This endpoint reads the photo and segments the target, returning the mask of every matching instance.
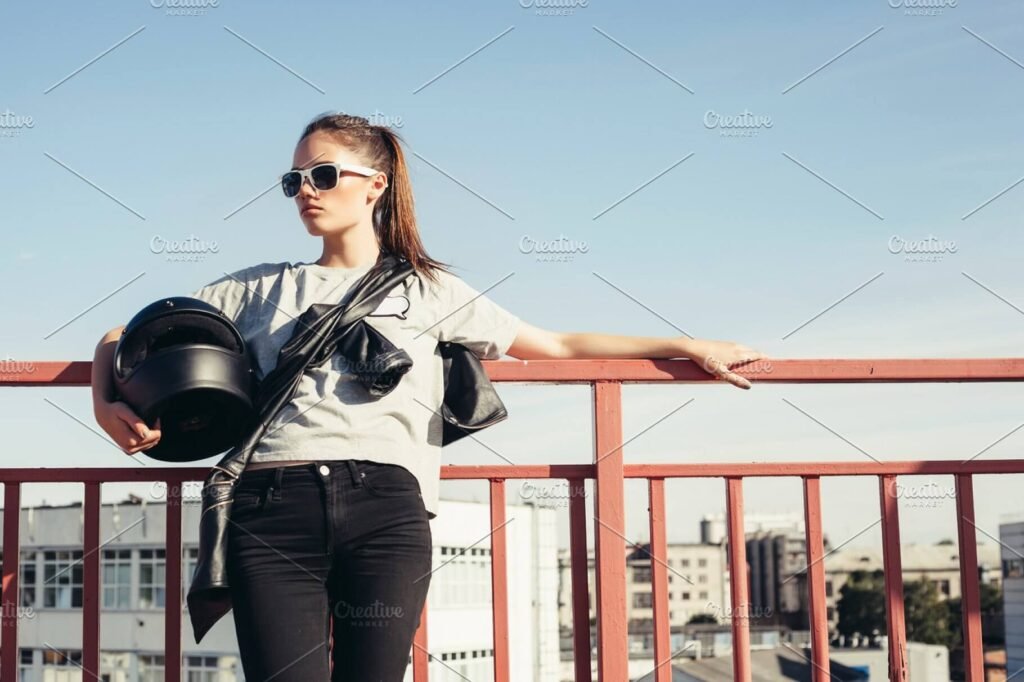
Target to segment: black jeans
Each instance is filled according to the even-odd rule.
[[[430,581],[432,546],[431,531],[417,478],[404,467],[361,460],[340,460],[244,471],[237,484],[232,510],[227,563],[235,626],[246,682],[322,682],[399,682],[403,679]]]

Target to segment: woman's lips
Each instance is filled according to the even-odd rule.
[[[308,207],[303,209],[302,208],[301,214],[306,214],[310,212],[321,211],[324,209],[317,207]]]

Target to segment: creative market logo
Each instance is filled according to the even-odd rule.
[[[719,131],[720,137],[732,137],[736,138],[757,136],[761,130],[771,128],[774,124],[770,116],[761,114],[757,115],[747,110],[737,114],[721,114],[713,110],[708,110],[703,117],[703,124],[706,129]]]
[[[14,113],[9,109],[5,109],[0,115],[0,139],[19,137],[24,131],[32,129],[35,125],[32,116]]]

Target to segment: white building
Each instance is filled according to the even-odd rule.
[[[1019,671],[1024,670],[1024,520],[1000,524],[999,530],[1003,586],[1003,607],[1005,630],[1006,668],[1007,676],[1013,675]]]
[[[165,578],[165,504],[134,498],[129,502],[101,506],[101,678],[106,682],[163,681]],[[81,668],[83,573],[82,554],[83,524],[82,506],[25,508],[21,515],[21,536],[19,638],[22,682],[80,682],[84,674]],[[480,503],[442,500],[438,516],[431,522],[435,565],[428,596],[428,648],[431,654],[430,679],[435,682],[490,679],[493,668],[489,507]],[[509,636],[512,679],[557,682],[559,666],[558,635],[558,564],[554,510],[528,505],[507,505]],[[232,682],[243,679],[231,613],[222,618],[196,646],[186,610],[182,615],[183,679],[193,682]],[[197,556],[199,503],[186,499],[183,509],[183,584],[179,587],[183,604]],[[406,679],[413,679],[410,665]]]
[[[731,616],[729,576],[725,547],[721,545],[708,545],[696,543],[667,543],[665,568],[668,579],[668,611],[670,627],[680,627],[687,624],[692,617],[699,615],[712,616],[718,623],[728,623]],[[651,560],[643,545],[626,544],[626,580],[627,618],[631,654],[649,654],[653,647],[653,599],[651,576]],[[559,621],[565,638],[574,628],[572,614],[572,577],[569,551],[563,548],[559,553]],[[588,595],[590,620],[596,616],[596,587],[594,551],[591,547],[588,551]]]

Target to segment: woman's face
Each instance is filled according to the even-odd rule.
[[[317,236],[340,233],[364,222],[371,222],[374,203],[387,185],[386,175],[382,173],[367,177],[343,170],[336,186],[329,190],[317,190],[305,179],[299,192],[294,199],[301,219],[310,234]],[[325,133],[318,131],[303,139],[296,147],[292,164],[296,168],[308,168],[323,162],[333,162],[366,166],[365,161]]]

